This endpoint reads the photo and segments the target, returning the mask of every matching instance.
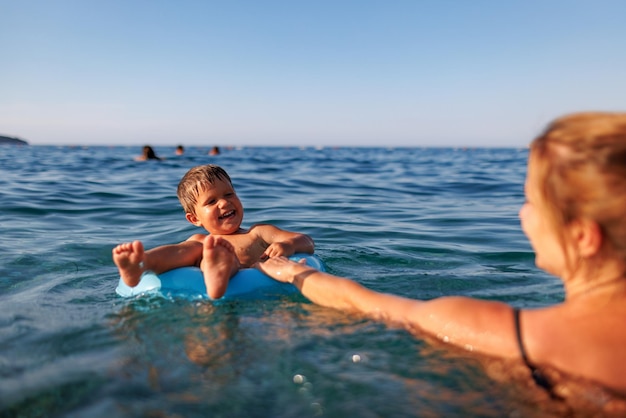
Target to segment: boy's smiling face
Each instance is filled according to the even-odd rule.
[[[232,185],[226,180],[217,179],[210,187],[201,189],[197,198],[197,202],[194,208],[194,213],[186,213],[186,217],[189,222],[205,229],[211,234],[218,235],[227,235],[232,234],[238,231],[241,225],[244,213],[243,206],[236,193]]]

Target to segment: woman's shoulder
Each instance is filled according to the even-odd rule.
[[[549,308],[523,311],[521,333],[524,346],[530,362],[539,367],[550,365],[572,376],[581,376],[606,386],[626,395],[626,362],[622,361],[624,349],[626,345],[626,329],[622,326],[626,318],[626,308],[611,309],[599,307],[594,310],[582,310],[565,304]]]

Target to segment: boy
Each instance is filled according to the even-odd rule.
[[[230,177],[221,167],[214,165],[203,165],[191,169],[183,177],[178,186],[177,195],[185,211],[185,217],[193,225],[204,228],[209,234],[195,234],[182,243],[161,246],[145,251],[141,242],[137,241],[120,244],[112,250],[113,259],[124,282],[130,287],[137,286],[144,271],[149,270],[157,274],[176,268],[186,266],[198,266],[202,270],[208,295],[213,299],[217,299],[224,295],[229,281],[240,269],[250,267],[259,260],[277,256],[290,256],[297,252],[313,254],[314,250],[314,242],[308,235],[286,231],[269,224],[257,224],[247,229],[241,229],[244,211],[242,204],[234,190]]]

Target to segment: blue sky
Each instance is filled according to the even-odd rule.
[[[524,146],[552,119],[565,113],[586,110],[626,111],[626,0],[531,0],[411,0],[171,1],[91,0],[0,0],[0,49],[3,59],[0,68],[0,134],[23,137],[33,144],[219,145]]]

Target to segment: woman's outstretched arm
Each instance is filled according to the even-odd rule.
[[[306,297],[316,304],[344,311],[364,314],[378,320],[392,322],[411,329],[427,333],[443,341],[466,349],[500,357],[513,358],[520,358],[516,342],[512,309],[507,304],[461,297],[444,297],[426,301],[417,300],[373,291],[352,280],[324,273],[300,263],[295,263],[283,257],[277,257],[258,264],[257,268],[276,280],[293,284]]]

